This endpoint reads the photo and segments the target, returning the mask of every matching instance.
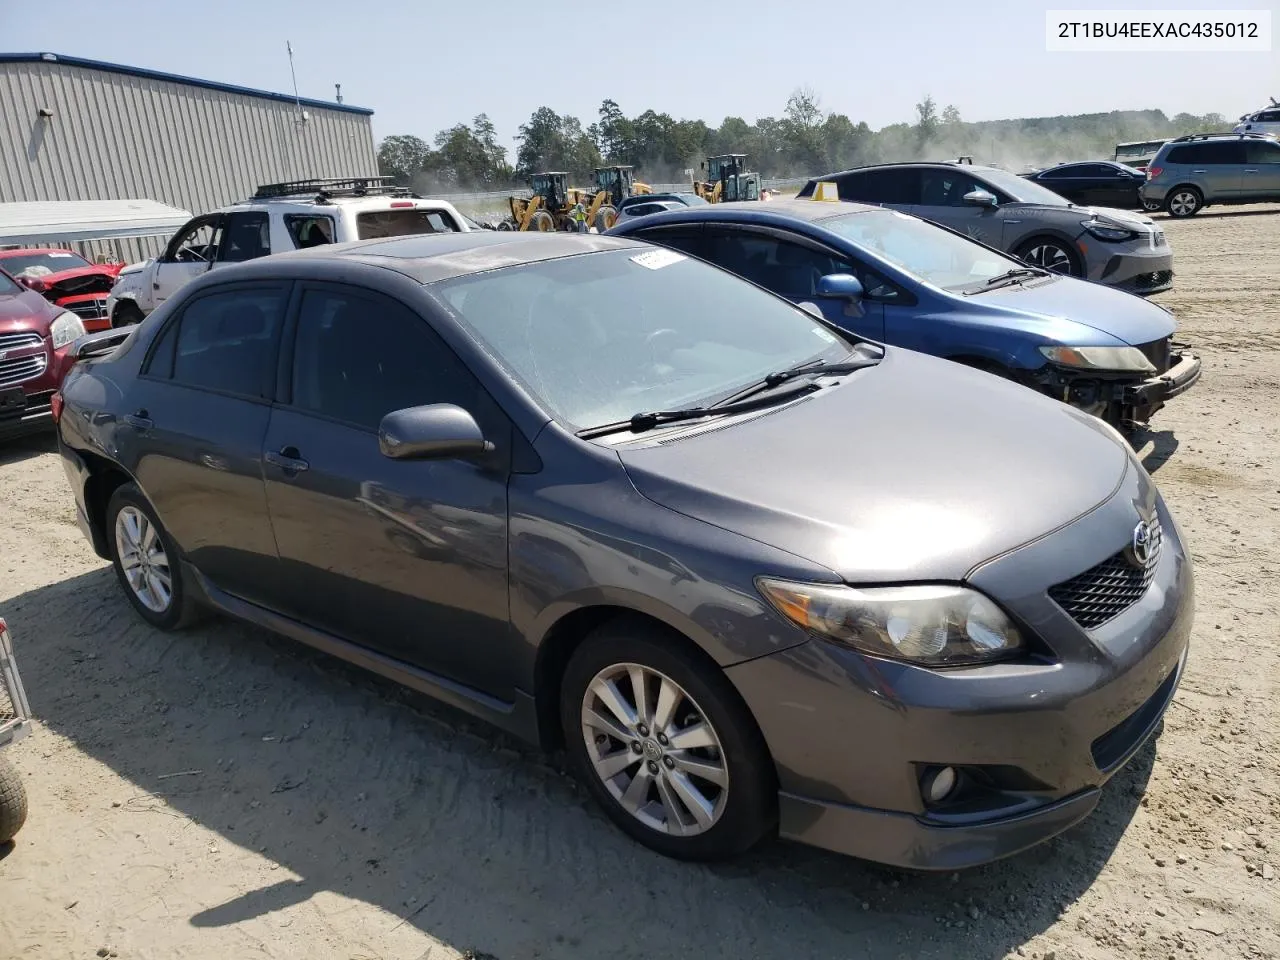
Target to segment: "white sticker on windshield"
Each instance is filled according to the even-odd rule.
[[[687,259],[685,256],[672,251],[663,249],[644,253],[629,258],[637,264],[652,270],[656,270]]]
[[[832,343],[836,342],[836,337],[821,327],[814,327],[812,331],[814,335],[828,343]]]

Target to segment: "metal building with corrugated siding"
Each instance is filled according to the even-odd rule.
[[[258,184],[315,177],[377,176],[378,170],[371,124],[372,110],[51,53],[0,54],[0,202],[147,198],[199,214],[251,196]],[[130,240],[129,259],[155,254],[160,243]]]

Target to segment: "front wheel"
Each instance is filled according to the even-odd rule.
[[[122,301],[116,306],[111,318],[111,327],[118,328],[138,324],[143,320],[142,310],[135,304],[129,301]]]
[[[24,785],[18,772],[6,759],[0,756],[0,846],[8,843],[19,831],[25,823],[28,812],[28,800]]]
[[[575,652],[568,664],[562,688],[561,717],[569,759],[576,772],[614,823],[638,842],[664,855],[689,860],[719,860],[745,852],[775,827],[777,789],[772,761],[752,716],[716,665],[707,662],[684,641],[641,621],[619,620],[596,629]]]
[[[1015,256],[1032,266],[1037,266],[1054,272],[1077,277],[1083,276],[1083,266],[1077,254],[1066,242],[1051,238],[1042,237],[1033,239],[1025,243],[1015,252]]]

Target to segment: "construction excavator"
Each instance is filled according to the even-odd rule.
[[[530,178],[531,198],[509,197],[511,217],[498,224],[498,230],[517,231],[579,231],[594,227],[601,233],[613,226],[617,216],[617,206],[628,196],[651,193],[651,186],[635,180],[633,167],[624,164],[595,168],[593,189],[569,187],[567,172],[544,172],[535,174]]]
[[[692,184],[695,194],[709,203],[740,201],[755,201],[761,199],[762,178],[760,174],[746,172],[746,154],[726,154],[707,158],[700,166],[705,173],[706,180],[695,179]]]

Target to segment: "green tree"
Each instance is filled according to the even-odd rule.
[[[920,146],[926,145],[936,137],[939,121],[935,102],[931,96],[927,96],[915,106],[917,117],[916,129],[918,142]]]
[[[561,117],[548,107],[541,107],[519,129],[516,173],[526,178],[536,172],[564,170],[576,178],[586,177],[600,161],[600,151],[583,130],[579,119],[569,116]]]
[[[377,156],[379,170],[382,175],[394,177],[397,183],[406,186],[411,185],[415,177],[428,167],[432,159],[432,151],[424,141],[414,135],[396,135],[385,138],[378,147]]]
[[[955,126],[962,122],[959,110],[954,105],[950,104],[944,108],[941,117],[942,124],[949,126]]]

